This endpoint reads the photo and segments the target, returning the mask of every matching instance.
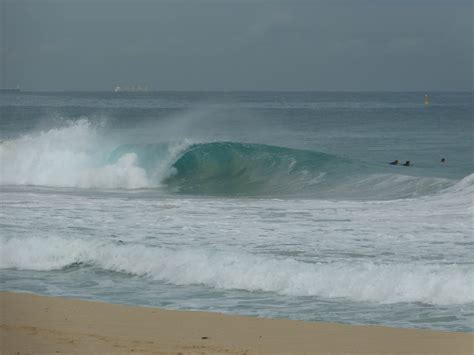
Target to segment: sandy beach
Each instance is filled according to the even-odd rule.
[[[1,335],[2,353],[183,353],[225,353],[229,354],[264,353],[396,354],[473,354],[474,334],[402,329],[374,326],[357,326],[323,323],[312,323],[299,321],[266,319],[225,315],[216,313],[162,310],[157,308],[135,307],[55,297],[49,297],[18,293],[2,292],[0,296],[1,302]]]

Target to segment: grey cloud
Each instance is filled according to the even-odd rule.
[[[71,89],[88,90],[107,90],[119,83],[140,83],[161,90],[470,90],[472,86],[472,2],[460,0],[444,1],[406,0],[264,1],[199,1],[93,0],[75,1],[43,0],[0,0],[2,41],[0,46],[2,63],[1,86],[15,86],[18,82],[24,89],[55,90]]]

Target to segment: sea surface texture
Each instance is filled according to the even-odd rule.
[[[474,331],[473,140],[473,93],[429,93],[429,105],[423,104],[424,93],[346,93],[204,92],[32,93],[0,93],[0,271],[1,289],[176,309],[212,311],[253,316],[469,332]],[[412,162],[410,167],[387,164],[395,160]]]

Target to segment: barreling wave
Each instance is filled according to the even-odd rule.
[[[126,144],[106,139],[107,135],[102,133],[85,118],[58,128],[5,141],[0,144],[0,160],[2,167],[0,185],[35,185],[42,186],[116,189],[163,188],[175,193],[236,196],[296,196],[330,198],[384,199],[413,197],[437,192],[454,184],[453,180],[431,177],[420,177],[393,173],[386,168],[316,151],[293,149],[284,147],[234,142],[222,142],[192,143],[187,141],[171,143],[141,144]]]
[[[214,142],[189,146],[172,165],[173,173],[164,179],[164,183],[180,192],[196,194],[229,195],[264,195],[269,196],[278,195],[305,196],[327,198],[396,198],[420,196],[438,191],[452,184],[451,180],[428,177],[420,177],[390,173],[383,167],[315,151],[303,150],[274,146],[228,142]]]
[[[163,181],[170,187],[176,187],[178,191],[188,193],[252,195],[259,194],[271,195],[276,194],[294,194],[304,192],[327,185],[327,175],[331,174],[333,180],[343,176],[337,176],[337,170],[348,169],[355,173],[357,169],[352,161],[331,155],[313,151],[299,150],[281,147],[256,144],[250,144],[227,142],[216,142],[191,145],[173,164],[174,173]]]

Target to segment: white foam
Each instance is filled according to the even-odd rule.
[[[466,176],[454,185],[448,188],[447,188],[445,192],[452,193],[457,193],[470,194],[470,195],[474,194],[474,174],[471,174]]]
[[[35,134],[25,135],[16,139],[4,141],[0,144],[0,162],[1,166],[0,185],[31,185],[61,187],[99,188],[124,188],[131,189],[157,186],[162,178],[169,174],[169,167],[177,155],[190,144],[186,142],[169,147],[169,156],[163,160],[163,164],[149,176],[145,170],[137,165],[137,156],[134,152],[125,154],[113,163],[107,163],[107,159],[117,144],[108,144],[93,125],[86,119],[81,119],[74,122],[70,122],[61,128],[55,128]]]
[[[80,240],[70,240],[58,237],[39,238],[29,237],[25,238],[0,239],[0,246],[3,256],[0,261],[0,268],[4,269],[8,268],[38,270],[57,270],[74,263],[85,263],[94,265],[102,269],[133,274],[181,285],[201,284],[215,288],[273,292],[285,295],[306,296],[316,296],[328,298],[344,298],[356,301],[368,301],[380,303],[419,302],[442,305],[470,303],[474,302],[474,270],[468,266],[452,264],[451,265],[406,263],[345,262],[341,261],[323,264],[306,263],[291,259],[271,258],[247,253],[217,252],[197,248],[177,250],[133,244],[100,243],[96,241]]]

